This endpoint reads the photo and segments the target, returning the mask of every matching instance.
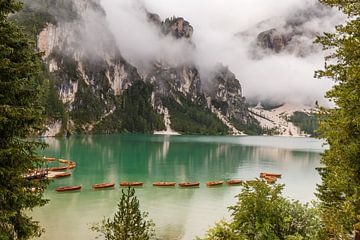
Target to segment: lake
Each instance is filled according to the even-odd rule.
[[[212,188],[206,187],[205,182],[209,181],[236,178],[247,180],[257,178],[260,172],[278,172],[284,174],[278,182],[285,184],[284,196],[306,202],[315,199],[314,192],[321,178],[315,169],[319,165],[320,155],[324,150],[322,141],[310,138],[273,137],[267,136],[171,136],[149,135],[94,135],[90,136],[73,136],[67,139],[48,138],[43,140],[50,145],[42,154],[75,161],[77,166],[69,177],[52,181],[44,196],[51,201],[45,206],[37,209],[31,214],[46,230],[41,239],[61,240],[66,239],[94,239],[97,234],[89,230],[89,224],[100,221],[104,217],[110,217],[115,211],[121,195],[120,181],[144,181],[144,186],[135,190],[140,203],[141,210],[149,212],[149,217],[154,220],[158,237],[162,239],[192,239],[196,236],[203,236],[204,232],[218,220],[230,217],[226,208],[236,202],[234,196],[240,192],[241,186],[225,186]],[[178,187],[162,188],[152,186],[153,181],[197,181],[201,183],[199,188],[182,189]],[[54,188],[66,185],[82,185],[82,190],[77,192],[57,193]],[[112,190],[91,190],[94,183],[115,182],[117,186]]]

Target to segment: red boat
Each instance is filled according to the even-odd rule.
[[[45,157],[42,159],[49,161],[54,161],[57,159],[53,157]]]
[[[120,182],[120,186],[143,186],[143,182]]]
[[[237,185],[242,183],[242,180],[238,179],[231,179],[233,180],[228,180],[227,183],[229,185]]]
[[[81,188],[81,186],[66,186],[62,187],[59,187],[55,189],[57,192],[70,191],[80,190]]]
[[[99,184],[96,184],[92,185],[92,188],[97,189],[107,188],[114,187],[115,183],[103,183]]]
[[[277,180],[277,178],[273,176],[266,176],[265,179],[269,185],[270,184],[275,183]]]
[[[175,186],[176,184],[176,182],[155,182],[154,181],[153,186]]]
[[[76,167],[76,164],[70,164],[70,166],[69,164],[67,168],[69,169],[72,169]]]
[[[182,187],[193,187],[198,186],[201,184],[198,182],[183,182],[179,183],[179,186]]]
[[[67,164],[68,162],[69,164],[69,161],[64,159],[59,159],[58,161],[61,163]]]
[[[54,178],[60,178],[69,176],[72,174],[69,172],[65,172],[63,173],[59,173],[54,176]]]
[[[63,167],[54,167],[48,168],[48,171],[57,171],[69,169],[67,168],[69,167],[65,166]]]
[[[210,182],[207,182],[206,185],[209,186],[216,186],[221,185],[225,182],[223,181],[214,181]]]
[[[273,173],[269,173],[263,172],[261,174],[260,172],[260,177],[263,178],[265,178],[267,176],[279,178],[281,178],[282,174]]]

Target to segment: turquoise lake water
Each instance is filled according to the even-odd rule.
[[[34,211],[32,215],[47,231],[40,239],[58,240],[63,239],[95,239],[96,233],[89,231],[89,224],[100,221],[104,216],[109,217],[115,210],[121,195],[120,181],[143,181],[145,186],[136,189],[136,194],[140,201],[141,210],[149,212],[149,217],[155,221],[157,234],[162,239],[192,239],[196,236],[202,236],[207,229],[220,219],[230,217],[226,208],[236,202],[234,196],[240,192],[241,186],[207,188],[204,183],[208,181],[236,178],[247,180],[257,178],[262,171],[277,172],[284,174],[279,183],[285,183],[284,196],[306,202],[316,199],[313,194],[320,179],[315,168],[319,166],[320,153],[324,150],[322,141],[310,138],[230,136],[168,136],[146,135],[94,135],[92,136],[73,136],[67,139],[43,139],[50,145],[42,154],[75,161],[77,165],[69,178],[57,179],[51,183],[45,195],[51,201],[47,205]],[[200,181],[200,188],[185,189],[175,188],[160,188],[151,186],[153,181]],[[54,188],[65,185],[82,185],[82,191],[67,193],[57,193]],[[116,182],[116,187],[112,190],[92,190],[91,185],[102,182]]]

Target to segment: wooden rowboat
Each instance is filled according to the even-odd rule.
[[[96,184],[92,185],[92,188],[97,189],[107,188],[114,187],[115,183],[103,183],[99,184]]]
[[[120,186],[142,186],[143,184],[143,182],[120,182]]]
[[[61,163],[68,164],[70,162],[68,160],[62,159],[57,160]]]
[[[216,186],[221,185],[225,182],[223,181],[214,181],[210,182],[207,182],[206,185],[209,186]]]
[[[277,180],[277,178],[272,176],[266,176],[265,179],[269,185],[270,184],[275,183]]]
[[[179,186],[182,187],[193,187],[198,186],[201,184],[198,182],[183,182],[179,183]]]
[[[273,173],[269,173],[263,172],[261,174],[260,172],[260,177],[263,178],[265,178],[267,176],[279,178],[281,178],[282,174]]]
[[[54,176],[54,178],[60,178],[69,176],[72,174],[69,172],[65,172],[63,173],[59,173]]]
[[[44,160],[50,161],[54,161],[57,159],[53,157],[43,157]]]
[[[227,183],[229,185],[237,185],[242,183],[242,180],[238,179],[231,179],[233,180],[228,180]]]
[[[175,186],[176,184],[176,182],[155,182],[154,181],[153,186]]]
[[[76,167],[76,164],[70,164],[70,166],[69,164],[67,168],[69,169],[72,169]]]
[[[67,168],[69,167],[65,166],[63,167],[53,167],[46,169],[49,171],[57,171],[69,169]]]
[[[259,181],[259,179],[255,179],[251,180],[247,180],[246,182],[247,184],[251,184],[255,183]]]
[[[66,186],[62,187],[59,187],[55,189],[57,192],[70,191],[80,190],[81,188],[81,186]]]

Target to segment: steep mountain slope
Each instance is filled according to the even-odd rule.
[[[105,19],[105,13],[97,0],[74,1],[35,0],[26,2],[26,8],[14,18],[36,37],[37,49],[43,53],[44,69],[44,77],[46,84],[46,96],[44,103],[48,119],[48,130],[43,135],[66,134],[76,132],[92,133],[97,132],[151,132],[155,130],[172,129],[182,133],[221,134],[260,133],[261,129],[255,119],[249,114],[245,99],[242,95],[240,83],[229,69],[221,65],[217,67],[212,78],[208,80],[212,87],[205,88],[197,66],[193,63],[174,64],[155,58],[151,63],[152,68],[141,72],[121,56],[121,47],[116,43]],[[196,48],[191,39],[194,29],[184,18],[169,18],[163,21],[155,14],[145,12],[149,21],[158,26],[162,36],[187,41],[190,48]],[[32,31],[35,25],[37,31]]]
[[[311,107],[302,105],[286,104],[281,105],[270,109],[265,109],[260,103],[257,106],[250,108],[251,115],[259,121],[262,127],[268,129],[273,135],[290,136],[294,136],[298,137],[303,136],[315,136],[315,131],[314,133],[316,121],[314,118],[314,114],[315,110]]]

